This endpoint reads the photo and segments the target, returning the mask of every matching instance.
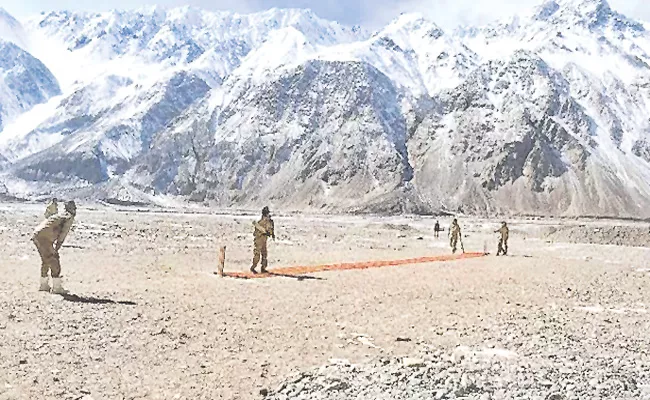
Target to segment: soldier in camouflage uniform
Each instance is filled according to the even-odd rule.
[[[455,253],[457,250],[457,245],[460,238],[461,232],[457,219],[454,219],[451,225],[449,230],[450,246],[452,249],[452,253]]]
[[[261,259],[261,272],[265,273],[268,265],[267,242],[268,238],[271,237],[275,240],[274,227],[274,223],[270,216],[270,212],[268,207],[264,207],[262,211],[262,217],[260,220],[253,223],[254,227],[254,253],[252,265],[250,269],[252,273],[257,273],[256,268]]]
[[[63,244],[73,224],[76,213],[76,206],[73,201],[65,202],[65,212],[51,216],[42,222],[35,230],[32,240],[38,251],[42,261],[40,291],[50,291],[48,274],[51,272],[52,282],[53,283],[52,292],[58,294],[63,294],[67,293],[62,286],[60,274],[61,270],[59,255],[59,251]]]
[[[503,255],[507,255],[508,247],[509,229],[506,222],[502,222],[502,227],[494,232],[496,233],[500,233],[500,239],[499,237],[497,256]]]

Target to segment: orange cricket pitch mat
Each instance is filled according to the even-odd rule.
[[[267,273],[237,272],[224,272],[224,276],[228,277],[246,279],[265,278],[281,276],[297,277],[309,273],[338,270],[349,270],[374,268],[391,266],[408,265],[444,261],[450,261],[464,259],[481,257],[486,254],[477,252],[475,253],[468,253],[452,255],[445,255],[395,260],[344,263],[323,265],[289,267],[273,269],[269,269]]]

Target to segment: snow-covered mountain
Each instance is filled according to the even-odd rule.
[[[281,207],[393,212],[459,211],[492,214],[513,213],[650,217],[650,34],[643,24],[613,11],[605,0],[548,0],[527,13],[483,27],[463,27],[448,33],[418,14],[403,14],[375,34],[321,19],[308,10],[274,10],[247,15],[187,8],[155,8],[94,14],[55,12],[25,21],[12,46],[41,60],[60,82],[62,94],[47,101],[56,91],[24,108],[0,133],[0,161],[5,168],[0,179],[11,194],[34,196],[54,191],[69,196],[151,202],[170,196],[226,206],[256,206],[267,202]]]
[[[389,79],[370,64],[357,62],[335,62],[315,60],[306,63],[271,80],[251,84],[237,97],[202,121],[179,121],[152,146],[152,150],[134,170],[131,180],[146,191],[191,195],[195,195],[225,203],[254,204],[267,199],[298,207],[305,201],[313,206],[352,207],[362,198],[370,199],[390,193],[412,178],[406,147],[406,122],[399,107],[397,90]]]
[[[455,37],[446,34],[432,22],[425,20],[420,14],[403,14],[387,26],[364,41],[330,47],[317,56],[321,59],[335,61],[364,61],[378,68],[399,86],[409,93],[419,96],[423,94],[433,95],[442,89],[457,86],[467,74],[477,66],[479,60],[476,54]]]
[[[53,96],[60,94],[60,89],[57,81],[50,71],[38,60],[12,42],[0,40],[0,131],[20,115],[37,105],[45,102]]]
[[[47,64],[57,65],[55,70],[66,77],[66,82],[72,83],[81,80],[92,80],[97,74],[117,72],[151,76],[153,65],[157,72],[190,66],[211,75],[218,84],[235,69],[250,52],[259,48],[275,31],[291,28],[305,36],[306,40],[315,46],[324,46],[357,40],[364,33],[359,30],[321,19],[308,10],[288,9],[273,9],[261,13],[246,15],[224,12],[209,12],[191,7],[168,9],[160,7],[152,7],[133,11],[114,11],[106,13],[85,13],[55,12],[27,21],[25,25],[35,42],[48,43],[47,49],[41,46],[35,52]],[[59,47],[68,56],[61,59],[61,51],[54,52],[50,49]],[[140,67],[135,71],[131,68],[134,64]]]
[[[44,64],[25,50],[26,44],[26,34],[21,24],[4,10],[0,7],[0,131],[21,114],[31,109],[36,105],[43,103],[53,96],[60,94],[60,90],[57,80]]]
[[[25,48],[27,44],[27,35],[21,23],[0,6],[0,39],[4,41],[13,43],[22,48]]]
[[[211,88],[219,88],[225,79],[237,69],[246,70],[247,66],[256,65],[252,72],[261,71],[257,65],[261,59],[268,65],[271,56],[275,56],[274,71],[284,63],[294,63],[296,55],[270,52],[269,42],[289,48],[283,40],[282,32],[293,32],[294,45],[305,47],[305,56],[322,47],[354,40],[365,35],[361,30],[322,20],[309,11],[273,9],[262,13],[243,16],[231,13],[212,13],[192,8],[166,9],[157,7],[129,12],[116,11],[98,14],[55,12],[24,23],[30,35],[30,49],[61,75],[65,94],[47,107],[41,107],[0,133],[1,153],[13,162],[11,175],[29,181],[45,181],[76,186],[85,183],[98,183],[122,174],[150,144],[154,135],[194,102],[203,98]]]

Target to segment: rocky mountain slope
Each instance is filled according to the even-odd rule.
[[[413,178],[406,147],[406,122],[398,106],[398,92],[390,80],[369,64],[357,62],[310,61],[273,79],[258,84],[248,83],[232,101],[211,115],[211,119],[188,127],[179,122],[181,126],[161,136],[144,160],[134,169],[134,181],[145,189],[184,195],[196,194],[227,203],[256,203],[268,199],[296,207],[306,200],[313,206],[354,206],[361,196],[371,199],[391,192]]]
[[[56,12],[25,21],[23,49],[40,58],[60,81],[64,95],[23,114],[0,133],[0,154],[6,159],[0,179],[10,192],[30,197],[53,192],[85,198],[154,202],[171,197],[227,206],[257,206],[266,202],[278,207],[387,212],[467,212],[485,214],[524,214],[650,216],[650,121],[647,117],[650,101],[650,36],[643,23],[617,13],[603,0],[550,0],[515,18],[483,27],[465,27],[449,33],[418,15],[404,14],[374,34],[321,19],[306,10],[272,10],[256,14],[213,13],[191,8],[157,8],[96,14]]]
[[[11,16],[4,10],[0,8],[0,132],[10,123],[23,113],[59,94],[60,90],[58,81],[43,63],[21,47],[25,45],[25,33],[20,23]]]

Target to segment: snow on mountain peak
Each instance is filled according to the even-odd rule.
[[[418,25],[426,22],[431,23],[426,20],[422,13],[418,12],[404,12],[390,22],[387,26],[391,26],[395,25],[403,27]]]
[[[583,15],[587,15],[596,13],[607,14],[612,11],[606,0],[547,0],[535,9],[536,19],[545,20],[558,13],[568,11],[575,14]]]
[[[7,123],[11,122],[21,114],[46,101],[50,98],[60,93],[60,89],[55,78],[40,61],[14,43],[0,39],[0,132]]]
[[[262,79],[272,73],[275,74],[281,73],[284,68],[297,65],[305,61],[316,52],[317,46],[312,42],[299,30],[291,25],[271,32],[265,42],[258,48],[249,53],[243,60],[241,65],[235,70],[234,74],[241,75],[250,76],[255,79]]]
[[[4,8],[0,7],[0,39],[13,43],[24,49],[27,49],[27,42],[25,32],[21,23],[5,10]]]
[[[571,8],[576,10],[580,10],[583,12],[596,11],[594,10],[611,11],[610,6],[607,0],[554,0],[562,7]]]
[[[598,30],[609,27],[620,31],[629,30],[641,32],[645,30],[642,24],[627,17],[619,13],[612,9],[606,0],[548,0],[535,9],[533,13],[532,19],[538,21],[549,23],[553,26],[581,26],[591,30]]]
[[[391,35],[400,32],[405,32],[417,34],[423,37],[428,37],[436,39],[442,36],[444,32],[440,27],[433,22],[427,19],[420,13],[403,13],[391,22],[383,29],[374,35]]]
[[[535,11],[535,18],[539,20],[545,20],[549,18],[554,14],[560,9],[560,5],[554,0],[549,0],[540,5]]]
[[[16,20],[2,7],[0,7],[0,20]]]
[[[311,10],[275,8],[254,14],[240,14],[224,11],[212,12],[187,6],[176,8],[151,7],[130,11],[114,11],[94,14],[61,12],[49,14],[31,21],[28,26],[32,32],[55,39],[66,47],[69,53],[80,53],[86,59],[93,59],[100,63],[125,57],[136,58],[149,63],[176,65],[190,64],[215,49],[224,53],[224,57],[234,54],[240,57],[265,42],[270,32],[290,26],[301,32],[314,44],[327,45],[358,40],[363,37],[364,33],[331,21],[320,19]],[[238,64],[236,60],[232,64]]]
[[[527,13],[486,26],[446,32],[419,13],[404,13],[371,36],[361,29],[322,19],[308,9],[271,9],[256,13],[212,12],[189,6],[173,8],[155,7],[97,13],[57,12],[38,17],[24,24],[31,40],[43,51],[34,53],[65,85],[62,96],[21,115],[3,135],[14,132],[10,145],[3,146],[7,174],[28,181],[100,183],[136,185],[140,190],[211,199],[232,205],[250,196],[246,188],[263,188],[263,197],[291,195],[273,189],[300,172],[300,192],[319,201],[337,191],[369,200],[374,192],[356,190],[395,181],[389,192],[398,194],[406,180],[429,207],[437,207],[437,199],[474,210],[504,207],[524,212],[609,212],[620,204],[650,205],[650,201],[625,192],[627,182],[634,182],[640,193],[650,193],[650,123],[646,117],[650,97],[650,37],[641,24],[614,11],[605,0],[547,0]],[[364,164],[367,139],[384,137],[399,138],[385,143],[383,151],[370,151],[369,173],[356,174],[348,165]],[[146,157],[151,180],[132,180]],[[394,164],[383,159],[396,147]],[[299,195],[287,199],[302,205]],[[0,23],[9,19],[0,11]],[[465,188],[454,186],[461,179]]]

